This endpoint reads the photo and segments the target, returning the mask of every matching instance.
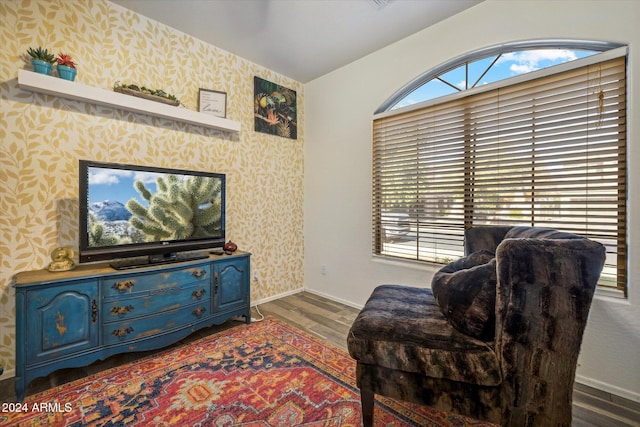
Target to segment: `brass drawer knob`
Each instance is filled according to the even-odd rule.
[[[134,287],[135,283],[131,280],[127,280],[120,282],[116,282],[112,285],[112,289],[116,290],[120,292],[124,292],[129,290]]]
[[[121,338],[126,336],[135,330],[131,327],[127,327],[126,329],[117,329],[112,332],[112,334],[113,336]]]
[[[194,310],[193,310],[192,314],[198,318],[200,318],[206,311],[207,310],[203,307],[200,307]]]
[[[192,276],[199,279],[205,276],[206,275],[206,271],[202,269],[198,269],[191,272]]]
[[[110,313],[115,316],[123,315],[128,313],[132,311],[134,308],[132,305],[128,305],[123,307],[115,306],[110,310]]]
[[[201,290],[193,291],[192,296],[193,299],[198,299],[202,298],[202,297],[206,292],[206,290],[204,289],[199,289]]]

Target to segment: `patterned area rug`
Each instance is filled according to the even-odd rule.
[[[329,345],[317,338],[272,318],[267,318],[264,322],[240,325],[187,344],[27,397],[20,410],[0,413],[0,425],[41,426],[253,426],[361,426],[359,392],[355,385],[355,363],[345,351]],[[375,426],[487,426],[491,424],[388,399],[382,398],[376,402]]]

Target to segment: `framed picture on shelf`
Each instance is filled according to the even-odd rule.
[[[198,111],[201,112],[223,118],[226,118],[226,102],[227,96],[226,92],[212,90],[200,88],[198,96]]]

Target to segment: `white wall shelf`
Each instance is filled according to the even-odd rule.
[[[241,127],[240,122],[218,117],[211,115],[128,95],[93,87],[78,83],[21,69],[18,73],[18,84],[21,89],[56,96],[67,99],[89,103],[177,121],[228,132],[239,132]]]

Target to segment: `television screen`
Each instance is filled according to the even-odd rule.
[[[225,235],[225,174],[119,164],[92,162],[80,160],[80,261],[84,262],[125,257],[161,255],[159,261],[171,261],[180,252],[223,246]]]

